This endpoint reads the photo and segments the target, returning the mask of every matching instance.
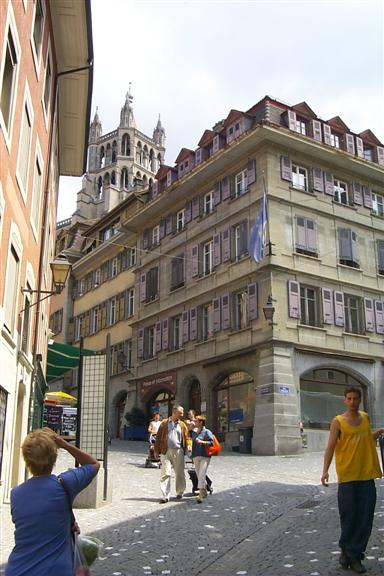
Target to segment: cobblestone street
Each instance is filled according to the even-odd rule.
[[[291,457],[258,457],[226,452],[211,461],[209,473],[213,481],[214,493],[200,505],[188,494],[192,487],[187,476],[187,496],[182,500],[160,505],[159,470],[144,468],[146,444],[141,442],[113,442],[110,453],[110,479],[113,483],[113,502],[96,510],[76,510],[76,515],[83,532],[98,536],[105,544],[103,559],[97,560],[92,569],[92,576],[190,575],[221,576],[239,575],[262,576],[323,576],[353,573],[340,570],[338,563],[338,535],[339,531],[335,483],[326,489],[319,484],[322,466],[322,453]],[[369,574],[377,576],[384,573],[384,480],[377,481],[378,495],[374,527],[365,561]],[[9,516],[9,506],[2,506],[2,564],[6,559],[13,544],[13,529]],[[56,473],[71,465],[71,461],[61,454]],[[331,481],[335,482],[335,473],[331,469]]]

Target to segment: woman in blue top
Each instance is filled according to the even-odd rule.
[[[207,495],[206,484],[206,476],[208,467],[210,462],[210,458],[206,453],[206,447],[213,445],[213,437],[212,432],[205,427],[205,416],[197,416],[195,420],[195,427],[191,432],[192,442],[193,440],[192,449],[192,457],[195,467],[198,479],[198,484],[199,494],[197,500],[200,504]]]
[[[28,434],[22,446],[23,455],[26,465],[33,476],[24,483],[14,488],[11,493],[11,507],[12,519],[15,525],[15,546],[11,552],[4,576],[74,576],[74,557],[72,531],[77,530],[77,525],[71,526],[72,521],[67,494],[58,478],[63,480],[71,500],[88,485],[99,470],[100,465],[95,458],[69,443],[48,428],[43,428]],[[64,472],[58,477],[51,472],[56,461],[58,447],[63,448],[79,462],[81,467]]]

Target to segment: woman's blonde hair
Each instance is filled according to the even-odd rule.
[[[46,475],[51,473],[57,458],[57,446],[53,437],[43,430],[39,429],[28,434],[22,445],[22,452],[26,465],[34,476]]]

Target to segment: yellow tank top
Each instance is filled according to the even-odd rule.
[[[335,449],[336,469],[339,483],[343,483],[360,480],[368,480],[381,477],[382,475],[376,448],[372,435],[372,432],[367,414],[360,411],[361,423],[357,426],[353,426],[347,423],[340,414],[336,417],[340,425],[341,432]]]

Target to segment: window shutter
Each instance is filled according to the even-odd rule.
[[[247,253],[248,251],[248,224],[247,220],[243,220],[245,221],[240,222],[239,226],[240,230],[240,240],[239,244],[240,254],[242,255]]]
[[[159,227],[159,234],[160,240],[164,238],[166,233],[166,221],[165,219],[161,219]]]
[[[146,273],[144,273],[140,275],[140,289],[139,287],[140,302],[144,302],[146,299]]]
[[[292,110],[288,110],[288,126],[290,130],[296,131],[296,112]]]
[[[197,308],[195,307],[190,310],[190,340],[196,340],[197,338]]]
[[[351,231],[351,243],[352,257],[352,261],[356,263],[358,263],[359,262],[358,237],[356,233],[357,232]]]
[[[291,182],[292,180],[292,165],[291,161],[288,157],[284,156],[281,156],[281,179],[286,180]]]
[[[190,311],[186,310],[182,312],[182,332],[183,344],[184,344],[189,341],[189,312]]]
[[[248,285],[248,290],[249,320],[255,320],[258,318],[257,289],[257,283],[253,283]]]
[[[230,328],[230,317],[229,298],[229,294],[226,294],[221,297],[221,315],[222,329],[224,330]]]
[[[221,182],[221,187],[222,201],[227,200],[230,196],[230,180],[228,176],[227,176],[223,178]]]
[[[105,328],[107,325],[107,303],[106,301],[102,303],[101,308],[101,328]]]
[[[195,245],[191,247],[191,264],[190,262],[191,270],[191,276],[194,277],[199,275],[199,262],[198,245]]]
[[[364,300],[365,322],[365,330],[368,332],[374,332],[375,330],[374,316],[373,299],[371,298],[366,298],[365,296]]]
[[[169,320],[165,318],[162,322],[162,327],[161,331],[162,335],[162,349],[164,350],[168,350],[169,346]]]
[[[159,189],[158,182],[156,179],[153,183],[152,188],[152,195],[154,199],[158,194]]]
[[[379,334],[384,334],[384,305],[382,301],[380,300],[375,300],[374,303],[376,327],[376,332]]]
[[[362,186],[363,200],[364,206],[368,208],[372,209],[372,199],[371,190],[366,186]]]
[[[221,201],[221,197],[220,182],[216,182],[214,186],[214,205],[217,206]]]
[[[217,135],[213,138],[212,149],[212,153],[215,154],[219,149],[219,135]]]
[[[380,274],[384,274],[384,240],[377,240],[377,245],[378,265],[378,271]]]
[[[222,252],[222,262],[226,262],[230,260],[230,230],[228,229],[222,232],[221,246]]]
[[[187,223],[191,221],[192,217],[192,204],[191,202],[187,202],[185,206],[185,223]]]
[[[351,231],[350,229],[338,228],[339,250],[339,258],[342,260],[347,260],[351,261],[352,259]]]
[[[295,281],[289,280],[288,283],[288,291],[289,313],[289,317],[294,318],[300,318],[301,311],[300,310],[300,288],[299,283]]]
[[[331,145],[331,128],[329,125],[325,124],[323,124],[324,142],[325,144],[330,145]]]
[[[310,219],[305,219],[306,229],[306,247],[307,251],[314,253],[317,253],[316,241],[315,228],[314,221]]]
[[[138,358],[141,359],[143,358],[143,354],[144,336],[144,331],[143,329],[139,329],[138,332]]]
[[[247,184],[249,185],[255,182],[256,180],[256,163],[255,159],[249,159],[247,163]]]
[[[353,182],[353,200],[355,204],[360,205],[361,205],[363,201],[362,194],[361,184],[357,182]]]
[[[161,321],[157,321],[159,322],[156,322],[156,328],[155,326],[156,332],[156,353],[160,352],[162,348],[162,337],[161,339],[162,333],[162,325]]]
[[[346,149],[349,153],[354,155],[355,153],[355,148],[354,139],[353,135],[349,134],[347,134],[345,135],[346,141]]]
[[[324,181],[323,174],[322,170],[317,168],[313,168],[313,189],[319,192],[324,192]]]
[[[377,161],[379,165],[384,166],[384,147],[376,147],[376,155]]]
[[[213,331],[216,332],[220,331],[221,327],[221,315],[220,302],[220,298],[218,297],[219,298],[214,298],[212,303],[213,305]]]
[[[333,174],[328,172],[324,172],[325,186],[325,194],[329,195],[334,196],[334,179]]]
[[[317,120],[312,120],[311,126],[312,130],[312,135],[315,140],[318,141],[322,142],[322,135],[321,126],[321,122]]]
[[[343,292],[338,291],[334,291],[334,295],[335,315],[335,325],[338,326],[344,326],[345,322],[344,307],[344,296]]]
[[[218,233],[213,236],[213,266],[215,267],[220,265],[221,263],[221,243],[220,239],[221,237],[220,233]]]
[[[143,249],[145,250],[149,248],[150,246],[150,232],[149,230],[145,230],[143,233]]]
[[[170,215],[165,218],[165,234],[168,235],[172,233],[172,216]]]
[[[305,219],[302,217],[297,216],[296,219],[296,248],[303,249],[301,250],[306,250],[306,236]]]
[[[355,139],[356,144],[356,148],[357,156],[360,158],[364,158],[364,150],[363,141],[360,137],[356,136]]]
[[[192,219],[195,219],[199,217],[200,213],[200,198],[199,196],[192,198]]]
[[[195,165],[197,165],[201,163],[202,161],[202,150],[203,149],[199,148],[195,151]]]
[[[322,292],[323,322],[325,324],[334,324],[334,311],[332,295],[332,290],[327,288],[322,288],[321,291]]]

